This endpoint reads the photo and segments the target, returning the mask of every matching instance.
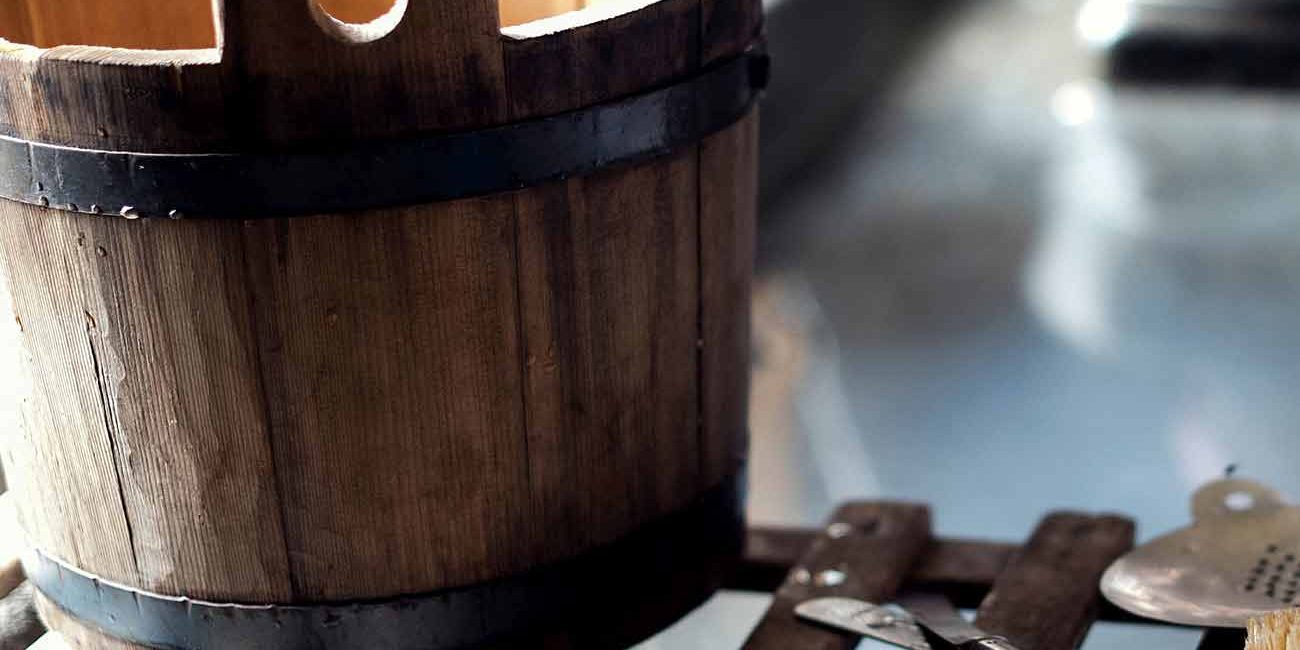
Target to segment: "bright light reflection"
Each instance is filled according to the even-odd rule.
[[[1053,94],[1050,105],[1052,113],[1056,120],[1063,125],[1072,127],[1083,125],[1093,120],[1097,113],[1097,99],[1096,90],[1089,82],[1076,81],[1067,83],[1059,87]]]
[[[1089,44],[1098,47],[1105,47],[1114,43],[1130,25],[1132,12],[1128,0],[1090,0],[1081,9],[1077,18],[1076,29],[1081,38]]]

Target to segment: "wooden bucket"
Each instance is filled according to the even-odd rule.
[[[757,0],[617,0],[502,29],[496,0],[402,0],[369,24],[344,24],[308,0],[223,0],[213,15],[204,0],[27,0],[0,4],[0,164],[0,264],[4,368],[20,394],[2,457],[31,547],[24,563],[51,626],[87,647],[306,648],[617,647],[661,629],[711,593],[741,540],[738,486],[744,459],[757,128],[753,104],[765,74]],[[528,18],[555,8],[514,4],[507,15]],[[335,16],[364,15],[369,9],[333,0]]]

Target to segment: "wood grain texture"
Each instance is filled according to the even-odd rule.
[[[872,602],[883,602],[892,597],[903,583],[907,574],[926,549],[930,538],[930,514],[926,506],[895,503],[852,503],[839,507],[830,522],[845,523],[853,527],[850,534],[834,538],[822,534],[806,552],[776,593],[774,602],[743,646],[747,650],[847,650],[855,647],[861,639],[855,635],[841,633],[801,622],[794,616],[794,607],[810,597],[839,596],[863,599]],[[842,572],[844,581],[831,586],[819,577],[827,570]]]
[[[524,321],[526,396],[532,491],[538,514],[535,522],[551,531],[548,555],[567,554],[582,545],[610,541],[641,522],[683,506],[704,488],[698,476],[697,297],[697,159],[690,151],[634,168],[598,173],[517,196],[520,234],[520,300]]]
[[[992,591],[978,610],[976,624],[988,633],[1003,635],[1023,650],[1072,650],[1080,646],[1096,618],[1101,599],[1099,583],[1102,574],[1111,563],[1134,546],[1135,526],[1130,519],[1114,516],[1096,516],[1074,513],[1053,513],[1043,520],[1025,546],[994,584]]]
[[[33,543],[64,561],[106,578],[160,593],[253,603],[377,598],[481,583],[592,550],[681,508],[737,471],[743,452],[757,119],[751,118],[671,155],[517,192],[406,208],[285,219],[141,220],[75,215],[0,201],[0,271],[24,380],[23,428],[2,450]],[[0,132],[60,144],[148,152],[247,150],[465,129],[563,111],[647,90],[697,70],[705,48],[699,0],[666,0],[622,16],[616,11],[570,31],[521,40],[499,33],[497,0],[413,0],[390,34],[364,44],[385,25],[340,26],[301,0],[223,0],[224,50],[150,51],[0,46]],[[356,20],[383,7],[375,1],[328,9]],[[90,645],[97,633],[81,629],[69,635]]]
[[[63,45],[94,45],[123,48],[148,49],[178,49],[213,47],[217,40],[211,0],[61,0],[54,2],[35,0],[0,0],[0,6],[9,6],[8,11],[18,11],[13,5],[23,5],[31,30],[21,42],[44,47]],[[0,18],[5,16],[6,9],[0,7]]]
[[[223,0],[224,46],[221,65],[239,92],[226,97],[227,109],[245,142],[274,144],[400,136],[418,132],[473,128],[507,121],[506,98],[496,0],[411,0],[399,22],[382,38],[359,44],[354,41],[373,37],[353,35],[314,15],[319,6],[297,0]]]
[[[945,594],[958,608],[977,608],[990,591],[992,585],[1019,551],[1017,545],[974,540],[946,539],[935,542],[914,569],[908,580],[910,588]]]
[[[703,420],[701,447],[701,471],[706,482],[720,480],[734,472],[744,462],[748,447],[748,397],[752,347],[750,327],[752,281],[756,235],[758,152],[758,115],[756,111],[728,130],[705,139],[700,145],[700,191],[701,321]]]
[[[242,244],[237,222],[144,222],[77,216],[4,203],[5,256],[15,312],[23,321],[23,344],[34,385],[24,411],[30,443],[14,447],[51,455],[31,460],[37,468],[75,464],[47,478],[23,473],[21,494],[39,493],[31,504],[69,504],[67,516],[27,512],[26,522],[39,521],[67,529],[40,535],[41,523],[32,528],[39,544],[88,571],[162,592],[257,602],[288,597],[287,570],[275,486],[266,473],[271,461],[264,413],[247,405],[257,403],[255,350],[244,271],[236,253]],[[79,404],[63,402],[62,388],[86,393]],[[46,413],[83,419],[56,426]],[[80,447],[97,440],[94,450]]]
[[[974,540],[952,539],[937,540],[915,567],[908,579],[917,583],[961,583],[975,585],[991,585],[1004,570],[1019,551],[1019,547],[1012,544]]]
[[[0,134],[63,145],[111,150],[159,152],[196,152],[232,149],[232,130],[222,112],[226,88],[220,74],[215,50],[164,56],[167,65],[138,65],[120,61],[100,63],[58,57],[59,52],[73,52],[65,56],[90,56],[81,48],[58,48],[49,51],[15,47],[6,52],[0,47]]]
[[[34,43],[35,39],[32,33],[27,0],[0,0],[0,38],[20,43]]]
[[[698,69],[700,60],[699,0],[661,0],[641,10],[594,23],[523,39],[508,38],[504,42],[504,56],[510,92],[510,115],[515,120],[558,113],[611,100],[661,85]]]
[[[117,457],[111,432],[105,425],[108,412],[101,392],[98,353],[86,314],[92,298],[79,276],[96,249],[78,241],[72,217],[50,214],[37,208],[0,201],[0,258],[7,295],[6,345],[20,357],[7,371],[18,377],[20,430],[4,436],[6,477],[19,506],[19,516],[30,541],[56,552],[61,558],[78,565],[92,564],[106,577],[130,583],[138,581],[133,545],[125,514],[126,506],[117,471]],[[59,435],[68,430],[81,435]]]
[[[737,52],[741,51],[761,33],[763,26],[763,8],[761,0],[700,0],[701,7],[700,15],[703,44],[701,55],[702,64],[707,65],[732,56]]]
[[[518,571],[533,563],[526,529],[527,457],[522,419],[512,203],[507,195],[364,214],[248,222],[245,245],[258,312],[259,347],[296,598],[347,599],[416,592],[461,585]]]
[[[999,575],[1019,549],[1016,545],[994,542],[958,539],[937,539],[931,544],[908,576],[907,582],[913,588],[945,594],[959,607],[977,608]],[[754,591],[774,591],[820,534],[818,530],[759,527],[748,530],[744,558],[727,584],[727,588]]]
[[[749,41],[750,27],[730,31],[736,20],[751,21],[754,0],[708,0],[709,21],[700,0],[663,0],[641,8],[640,0],[623,0],[568,14],[553,24],[546,19],[500,32],[494,0],[412,0],[402,20],[384,37],[365,43],[349,42],[375,36],[361,28],[337,27],[313,5],[293,0],[223,0],[224,47],[156,52],[72,46],[43,50],[15,45],[0,47],[0,133],[60,145],[153,152],[221,151],[286,144],[345,143],[367,138],[401,136],[419,132],[467,129],[564,111],[636,93],[690,74],[704,63],[738,53]]]

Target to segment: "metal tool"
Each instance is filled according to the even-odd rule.
[[[909,612],[924,629],[960,650],[1018,650],[1006,638],[988,634],[964,619],[958,611],[945,596],[915,593],[903,596],[898,602]]]
[[[813,599],[799,604],[794,612],[801,618],[882,641],[911,650],[931,650],[933,646],[928,641],[923,628],[946,643],[962,650],[1017,650],[1004,638],[987,634],[965,620],[945,597],[921,594],[904,596],[897,605],[878,605],[859,600],[835,597]]]
[[[826,597],[805,601],[796,606],[795,613],[800,618],[892,644],[910,650],[932,650],[930,645],[910,614],[898,608],[878,605],[860,600],[836,597]]]
[[[1300,508],[1286,504],[1274,489],[1248,480],[1230,479],[1207,484],[1194,495],[1192,507],[1195,522],[1188,528],[1158,538],[1116,561],[1103,576],[1101,587],[1107,598],[1119,607],[1144,617],[1172,623],[1208,627],[1243,628],[1251,617],[1300,605]]]

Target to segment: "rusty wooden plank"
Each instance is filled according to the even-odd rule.
[[[847,650],[857,645],[858,637],[804,624],[797,620],[793,611],[796,605],[806,599],[823,596],[844,596],[876,601],[888,600],[901,587],[910,569],[922,556],[930,540],[930,516],[928,508],[922,505],[898,503],[851,503],[838,508],[828,527],[811,544],[776,593],[774,602],[744,645],[745,650]]]
[[[1072,650],[1080,645],[1097,616],[1101,602],[1099,582],[1102,573],[1115,559],[1133,547],[1136,525],[1129,519],[1116,516],[1096,516],[1063,512],[1050,514],[1039,525],[1027,544],[995,582],[992,591],[980,607],[976,622],[979,627],[990,633],[1006,636],[1021,650]]]

